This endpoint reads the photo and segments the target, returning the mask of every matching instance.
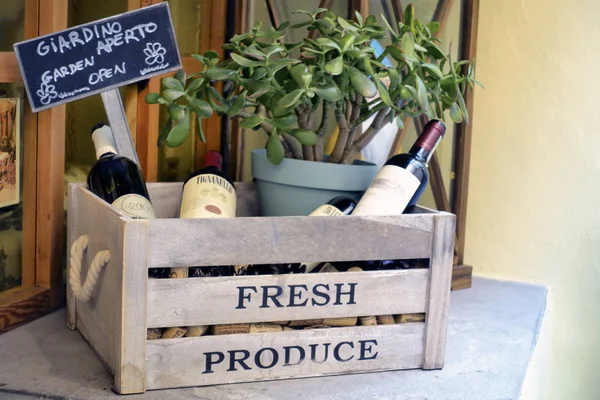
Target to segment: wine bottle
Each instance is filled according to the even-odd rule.
[[[101,123],[96,125],[92,129],[92,138],[96,151],[97,161],[90,171],[87,178],[87,185],[89,190],[130,217],[138,219],[147,219],[156,218],[147,188],[138,165],[128,158],[117,154],[116,148],[110,126]]]
[[[205,156],[203,168],[189,175],[184,184],[179,213],[179,218],[232,218],[236,216],[237,197],[235,188],[233,183],[226,174],[222,172],[222,157],[218,151],[208,151]],[[233,275],[233,266],[212,266],[208,267],[190,267],[190,275],[194,277]]]
[[[140,169],[133,161],[117,153],[111,128],[107,125],[101,123],[95,125],[91,131],[97,157],[97,161],[90,171],[87,178],[87,185],[89,190],[130,217],[137,219],[152,219],[156,217],[147,188]],[[168,277],[169,270],[165,268],[151,268],[148,276],[155,278],[163,278]]]
[[[401,215],[407,207],[416,203],[427,186],[428,178],[427,165],[434,152],[444,135],[446,128],[443,122],[434,119],[429,121],[408,153],[399,154],[390,158],[379,171],[351,214],[353,215]]]
[[[350,215],[356,206],[356,200],[348,196],[336,196],[324,204],[316,208],[309,216],[341,216]],[[307,263],[300,263],[305,273],[309,273],[319,266],[323,262],[311,262]]]

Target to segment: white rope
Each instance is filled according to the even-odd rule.
[[[73,294],[77,300],[85,302],[89,300],[96,284],[100,273],[103,267],[107,265],[110,260],[110,252],[107,250],[99,251],[94,258],[90,266],[85,282],[81,285],[81,275],[83,255],[87,248],[88,243],[88,239],[87,235],[81,235],[73,244],[70,253],[70,266],[69,281]]]

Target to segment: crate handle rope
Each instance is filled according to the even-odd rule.
[[[82,235],[76,239],[71,248],[70,255],[70,262],[71,266],[69,276],[69,281],[74,295],[77,300],[85,302],[90,299],[102,268],[106,266],[110,260],[110,253],[107,249],[97,252],[90,266],[85,282],[81,285],[81,273],[83,256],[88,246],[88,235]]]

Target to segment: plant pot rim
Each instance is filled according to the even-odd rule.
[[[251,154],[251,160],[252,174],[255,179],[279,184],[317,189],[348,191],[364,191],[373,178],[379,168],[376,164],[358,159],[352,164],[339,164],[301,160],[286,158],[278,165],[274,165],[268,160],[265,149],[252,149]]]

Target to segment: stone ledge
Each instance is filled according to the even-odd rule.
[[[142,399],[208,399],[255,400],[278,399],[335,399],[454,400],[517,399],[536,343],[546,305],[547,289],[540,286],[474,277],[472,288],[451,293],[451,300],[445,368],[432,371],[413,370],[350,375],[171,390],[151,391],[143,395],[118,396],[111,391],[112,378],[78,333],[67,329],[65,310],[61,310],[0,336],[0,398],[29,399],[26,393],[62,398],[92,400],[125,398],[129,400]]]

